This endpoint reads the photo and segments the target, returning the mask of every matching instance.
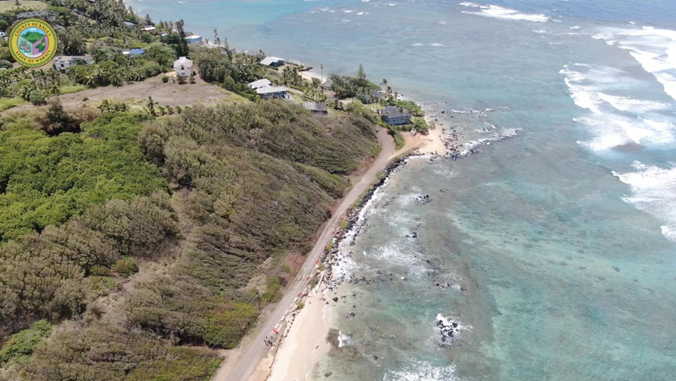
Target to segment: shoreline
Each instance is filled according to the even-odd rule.
[[[319,361],[328,354],[332,346],[327,338],[331,330],[335,328],[337,314],[335,309],[340,287],[345,279],[334,279],[333,266],[338,262],[343,242],[347,239],[354,239],[359,233],[364,224],[364,213],[377,192],[384,188],[392,176],[407,163],[411,157],[422,157],[427,155],[403,152],[402,157],[392,159],[383,171],[384,175],[372,185],[353,208],[348,211],[346,218],[348,225],[332,239],[333,244],[332,249],[325,249],[319,260],[325,265],[325,270],[321,274],[321,282],[312,290],[306,292],[305,307],[298,312],[288,324],[275,348],[271,348],[272,360],[270,365],[264,361],[258,365],[269,368],[267,373],[257,371],[248,381],[312,380]]]

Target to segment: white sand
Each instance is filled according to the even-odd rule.
[[[448,153],[446,148],[442,139],[442,133],[440,128],[435,128],[437,129],[430,130],[428,135],[416,134],[415,136],[411,136],[410,132],[403,132],[401,133],[405,140],[405,144],[403,148],[394,153],[393,157],[399,155],[404,152],[417,148],[417,152],[423,154],[438,154],[442,155]]]
[[[332,312],[326,303],[322,292],[314,292],[306,299],[304,308],[299,312],[288,333],[287,337],[283,339],[275,358],[268,381],[300,380],[311,380],[316,365],[322,357],[328,353],[330,346],[326,339],[329,331]]]

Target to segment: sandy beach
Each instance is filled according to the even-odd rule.
[[[324,294],[324,285],[321,290],[315,291],[306,299],[304,307],[296,317],[288,332],[288,336],[282,339],[282,344],[277,351],[268,381],[299,380],[308,380],[312,379],[316,364],[331,348],[326,338],[331,327],[333,314],[331,310],[331,306],[327,304]]]

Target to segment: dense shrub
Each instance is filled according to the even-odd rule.
[[[137,195],[149,195],[152,191],[166,187],[158,169],[144,162],[142,153],[137,146],[137,134],[140,129],[139,117],[130,115],[109,115],[84,126],[84,135],[66,134],[50,137],[46,133],[15,124],[7,125],[0,131],[0,213],[3,217],[0,221],[0,241],[16,238],[23,234],[39,231],[47,226],[64,223],[69,217],[80,214],[89,206],[102,203],[114,198],[129,200]]]
[[[42,105],[45,101],[45,97],[41,90],[34,90],[30,92],[29,97],[29,101],[34,105]]]

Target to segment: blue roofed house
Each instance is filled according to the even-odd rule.
[[[393,106],[387,106],[387,107],[378,111],[379,114],[384,122],[390,125],[402,125],[411,123],[411,115],[409,111],[405,109]]]

